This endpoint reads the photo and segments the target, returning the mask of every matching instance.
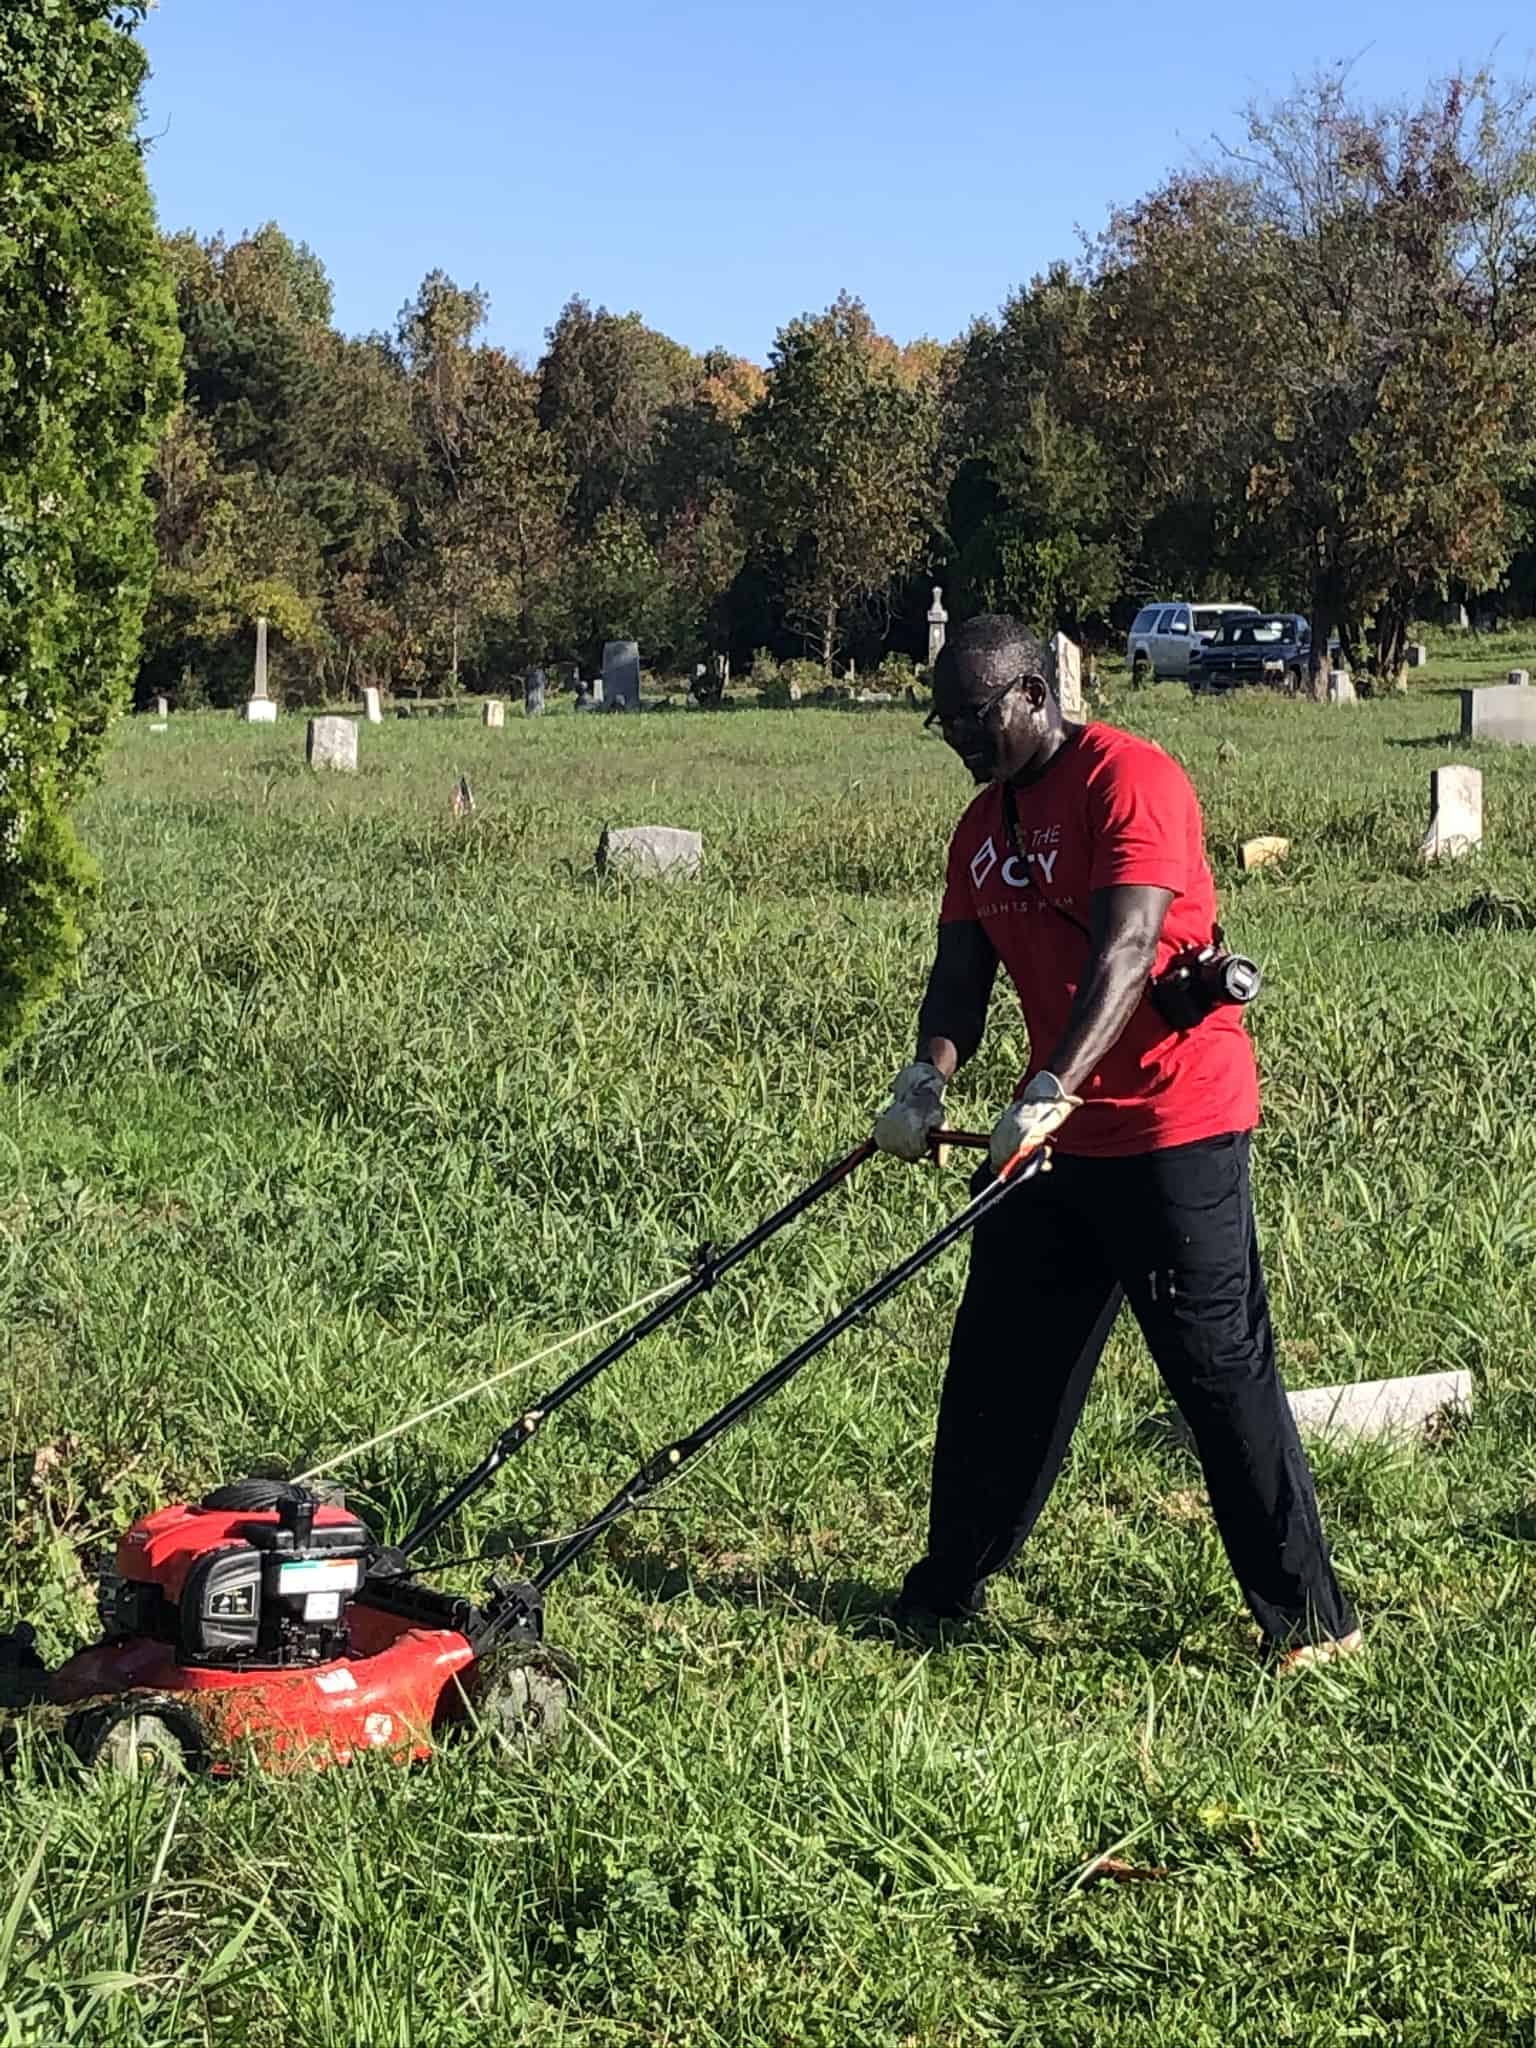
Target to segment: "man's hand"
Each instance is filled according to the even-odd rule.
[[[894,1079],[891,1102],[875,1123],[872,1135],[877,1149],[909,1162],[918,1162],[928,1155],[930,1133],[942,1127],[945,1077],[935,1065],[923,1060],[903,1068]]]
[[[1019,1098],[1013,1102],[998,1120],[991,1133],[990,1156],[994,1172],[1000,1172],[1017,1154],[1035,1151],[1061,1126],[1080,1103],[1080,1098],[1066,1093],[1056,1075],[1043,1071],[1034,1077]]]

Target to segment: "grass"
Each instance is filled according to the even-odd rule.
[[[1160,1395],[1138,1337],[1117,1331],[1061,1488],[982,1633],[941,1655],[897,1650],[867,1626],[920,1539],[930,1427],[961,1255],[936,1265],[647,1512],[619,1526],[557,1590],[551,1628],[587,1674],[575,1733],[553,1764],[506,1775],[472,1752],[220,1790],[84,1783],[27,1749],[0,1812],[0,2041],[148,2044],[792,2044],[1493,2044],[1536,2043],[1536,1310],[1536,1130],[1528,1110],[1536,939],[1536,757],[1451,740],[1467,657],[1438,649],[1411,697],[1341,709],[1255,698],[1197,703],[1171,685],[1110,705],[1186,761],[1201,792],[1229,930],[1268,973],[1255,1027],[1268,1088],[1257,1192],[1286,1371],[1293,1385],[1465,1366],[1477,1380],[1474,1421],[1427,1451],[1320,1454],[1319,1485],[1341,1572],[1368,1622],[1369,1658],[1284,1690],[1262,1676],[1190,1463],[1134,1434]],[[564,711],[505,730],[412,721],[366,731],[355,780],[309,775],[300,730],[198,716],[125,728],[86,824],[108,874],[108,913],[80,985],[13,1067],[0,1146],[0,1248],[9,1484],[0,1609],[32,1615],[52,1656],[90,1632],[88,1560],[130,1516],[274,1456],[308,1464],[659,1284],[702,1237],[731,1238],[862,1135],[909,1043],[962,776],[905,711],[579,719]],[[453,1549],[562,1531],[594,1509],[642,1454],[706,1412],[943,1219],[964,1183],[881,1161],[569,1409],[476,1506]],[[517,1381],[363,1460],[351,1498],[390,1533],[475,1457],[524,1390]],[[694,825],[706,835],[706,879],[677,889],[594,884],[590,860],[603,820]],[[1466,757],[1485,769],[1488,851],[1431,873],[1416,863],[1432,766]],[[986,1054],[956,1092],[958,1120],[986,1124],[1022,1062],[1021,1032],[1000,1001]],[[1240,875],[1237,842],[1265,830],[1293,840],[1284,868]],[[449,815],[460,772],[479,798],[472,820]],[[1097,1878],[1106,1853],[1144,1877]]]

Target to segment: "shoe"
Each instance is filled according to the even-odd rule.
[[[902,1631],[927,1635],[962,1627],[980,1618],[986,1603],[985,1583],[976,1584],[960,1595],[932,1584],[925,1560],[910,1569],[899,1593],[887,1612],[887,1618]]]
[[[1276,1657],[1273,1667],[1278,1675],[1287,1676],[1355,1655],[1363,1649],[1363,1632],[1359,1627],[1343,1637],[1298,1645]]]

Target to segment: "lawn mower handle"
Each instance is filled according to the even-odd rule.
[[[580,1557],[606,1528],[635,1506],[797,1374],[812,1359],[848,1327],[876,1307],[999,1204],[1021,1183],[1035,1176],[1048,1156],[1042,1148],[1015,1156],[988,1185],[932,1237],[852,1301],[831,1320],[690,1433],[652,1456],[591,1522],[572,1534],[531,1584],[540,1595]],[[944,1140],[952,1144],[967,1134],[944,1133]],[[988,1145],[988,1138],[972,1138],[972,1144]]]
[[[515,1420],[471,1472],[417,1523],[398,1548],[399,1554],[410,1556],[452,1518],[538,1430],[542,1423],[618,1359],[718,1282],[724,1275],[844,1181],[877,1150],[872,1140],[864,1141],[736,1243],[721,1252],[711,1245],[702,1246],[689,1279]]]

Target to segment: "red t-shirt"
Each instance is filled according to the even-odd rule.
[[[1210,943],[1216,918],[1215,884],[1205,855],[1199,802],[1182,767],[1154,744],[1110,726],[1091,724],[1064,746],[1038,781],[1015,790],[1019,860],[1010,847],[1000,784],[987,785],[964,813],[951,844],[941,922],[980,921],[1019,994],[1030,1038],[1029,1078],[1044,1067],[1063,1034],[1088,954],[1088,939],[1044,899],[1088,926],[1090,894],[1112,884],[1142,884],[1173,890],[1152,971],[1160,974],[1178,952]],[[1241,1006],[1223,1005],[1188,1032],[1173,1033],[1145,998],[1080,1094],[1083,1102],[1053,1141],[1063,1153],[1092,1157],[1127,1156],[1255,1127],[1259,1116],[1257,1072]]]

